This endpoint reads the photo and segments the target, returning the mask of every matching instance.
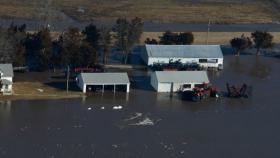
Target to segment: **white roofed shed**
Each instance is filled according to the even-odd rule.
[[[157,71],[152,74],[151,75],[151,84],[154,89],[158,92],[177,92],[183,89],[185,89],[192,90],[196,85],[200,85],[205,83],[209,83],[209,81],[208,76],[206,71]]]
[[[115,93],[116,87],[116,86],[123,85],[121,86],[126,86],[126,92],[129,92],[130,84],[130,82],[127,73],[82,73],[77,76],[77,85],[82,89],[85,94],[87,90],[87,86],[102,86],[102,92],[104,92],[104,86],[113,86],[114,89],[113,89]]]

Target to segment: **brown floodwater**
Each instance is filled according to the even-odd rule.
[[[234,158],[279,158],[280,134],[280,91],[280,59],[274,58],[245,55],[240,57],[226,56],[224,70],[217,73],[209,71],[210,81],[224,92],[226,82],[237,84],[246,83],[253,86],[252,96],[247,99],[233,99],[227,98],[211,99],[206,101],[195,103],[180,100],[178,95],[158,94],[150,90],[150,87],[146,85],[149,79],[140,72],[135,72],[134,87],[129,94],[119,93],[92,94],[86,98],[58,100],[14,101],[2,101],[0,105],[0,158],[7,158],[25,157],[34,158],[125,158],[178,158],[182,157],[203,158],[215,158],[219,157]],[[123,109],[116,109],[119,105]]]

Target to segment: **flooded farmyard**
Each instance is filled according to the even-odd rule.
[[[0,158],[25,157],[56,158],[62,157],[73,158],[90,158],[94,157],[101,158],[108,157],[115,158],[138,158],[159,157],[163,158],[180,157],[204,158],[209,157],[246,158],[250,157],[257,158],[269,157],[276,158],[280,156],[279,150],[280,138],[279,116],[280,109],[279,102],[280,76],[279,72],[280,66],[280,60],[276,58],[250,55],[244,55],[239,57],[225,55],[224,70],[219,72],[208,72],[210,81],[222,91],[226,90],[225,83],[238,84],[247,84],[253,86],[252,96],[246,99],[220,98],[214,98],[200,102],[193,102],[183,101],[176,94],[171,97],[169,93],[156,93],[146,86],[141,78],[137,79],[130,93],[118,93],[114,94],[109,92],[94,94],[84,98],[58,100],[10,101],[2,101],[0,107]]]

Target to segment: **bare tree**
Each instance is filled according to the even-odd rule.
[[[117,48],[121,50],[123,52],[124,56],[124,63],[127,63],[128,56],[131,52],[134,46],[138,43],[143,32],[143,23],[141,19],[136,17],[129,22],[126,18],[121,18],[117,19],[116,23],[113,29],[114,32],[116,32],[115,36],[116,40],[116,44]]]
[[[85,40],[90,43],[93,48],[98,49],[98,43],[100,34],[98,29],[97,28],[94,24],[89,24],[89,25],[85,27],[85,28],[82,32],[85,36]]]
[[[82,44],[83,36],[80,32],[78,28],[69,27],[67,31],[62,34],[62,52],[61,56],[63,65],[66,66],[70,65],[71,67],[75,67],[79,65],[82,59],[82,58],[79,53],[80,51],[80,47]]]
[[[62,52],[61,56],[64,67],[65,66],[69,65],[71,68],[80,67],[80,66],[85,67],[94,66],[97,62],[97,53],[96,49],[92,46],[92,43],[88,42],[83,34],[80,33],[78,28],[69,28],[62,36]]]
[[[238,56],[239,56],[241,51],[246,50],[244,49],[252,47],[252,42],[250,38],[249,37],[245,37],[244,34],[240,37],[234,38],[230,41],[230,43],[233,49],[234,48],[236,51],[235,55],[236,54]]]
[[[264,49],[273,47],[273,36],[269,33],[265,31],[256,31],[251,34],[251,35],[253,39],[255,46],[257,50],[257,55],[260,55],[260,49],[262,48]]]
[[[26,37],[25,24],[18,26],[11,24],[9,28],[8,29],[0,28],[0,62],[3,63],[12,63],[16,66],[21,66],[25,65],[25,54],[24,41]]]
[[[111,50],[112,40],[111,29],[105,27],[101,27],[100,32],[99,30],[100,35],[99,42],[100,47],[103,51],[103,64],[107,64],[109,54]]]
[[[189,45],[193,43],[194,41],[194,37],[192,32],[184,32],[177,34],[179,33],[175,33],[170,31],[166,31],[163,35],[158,38],[160,38],[160,42],[159,42],[160,44],[169,45]]]

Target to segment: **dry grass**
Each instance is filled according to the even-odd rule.
[[[142,18],[146,21],[159,22],[193,23],[206,23],[210,18],[212,22],[219,23],[269,23],[279,19],[279,13],[273,10],[272,2],[257,0],[251,1],[253,0],[239,1],[235,2],[227,0],[220,1],[216,0],[207,0],[207,2],[187,2],[183,3],[178,0],[140,0],[136,1],[128,0],[52,0],[52,4],[48,8],[57,10],[61,10],[70,16],[76,19],[85,21],[96,20],[107,20],[109,21],[114,20],[119,17],[125,17],[132,18],[137,16]],[[3,0],[0,4],[0,16],[4,17],[27,18],[40,18],[40,7],[45,7],[45,5],[48,0],[40,1],[40,3],[36,1],[30,0],[18,1],[20,0]],[[84,8],[85,12],[83,13],[78,12],[78,8]]]
[[[66,90],[62,90],[52,87],[41,82],[15,82],[13,85],[13,95],[9,96],[4,96],[0,95],[1,100],[2,99],[13,100],[28,100],[47,99],[58,99],[71,98],[75,98],[84,96],[84,94],[82,92],[70,91],[67,94]],[[44,90],[42,91],[39,90]]]
[[[152,1],[148,0],[136,1],[119,1],[116,3],[112,3],[112,1],[101,1],[98,3],[93,1],[87,0],[73,1],[75,0],[61,0],[57,1],[58,5],[69,15],[77,19],[84,20],[112,19],[120,17],[125,17],[132,18],[137,16],[142,18],[146,21],[160,22],[193,23],[203,23],[208,22],[209,19],[216,23],[268,23],[277,20],[277,14],[272,12],[269,4],[262,1],[258,1],[249,3],[229,3],[225,2],[197,3],[179,3],[175,1],[165,0],[156,0]],[[86,12],[85,14],[77,14],[78,5],[84,7]]]
[[[250,37],[251,33],[249,32],[210,32],[209,37],[209,44],[229,44],[229,42],[232,38],[236,37],[240,37],[243,34]],[[205,32],[193,32],[194,36],[195,39],[194,44],[206,44],[207,33]],[[144,32],[141,39],[141,44],[144,44],[145,39],[149,37],[150,38],[159,39],[157,38],[163,34],[163,32]],[[274,41],[275,43],[279,43],[280,41],[280,33],[278,32],[274,32],[270,33],[274,36]]]
[[[251,32],[210,32],[209,34],[209,38],[208,40],[209,44],[222,44],[220,45],[228,44],[231,39],[235,37],[239,37],[243,34],[246,36],[250,37],[251,36]],[[206,44],[207,32],[193,32],[194,36],[195,39],[194,44]],[[144,42],[146,39],[147,38],[153,38],[159,40],[159,36],[162,36],[163,32],[144,32],[140,40],[140,44],[144,44]],[[274,43],[280,43],[280,32],[271,32],[271,33],[274,37]],[[59,32],[52,32],[52,34],[51,34],[53,39],[58,39],[60,34]]]

